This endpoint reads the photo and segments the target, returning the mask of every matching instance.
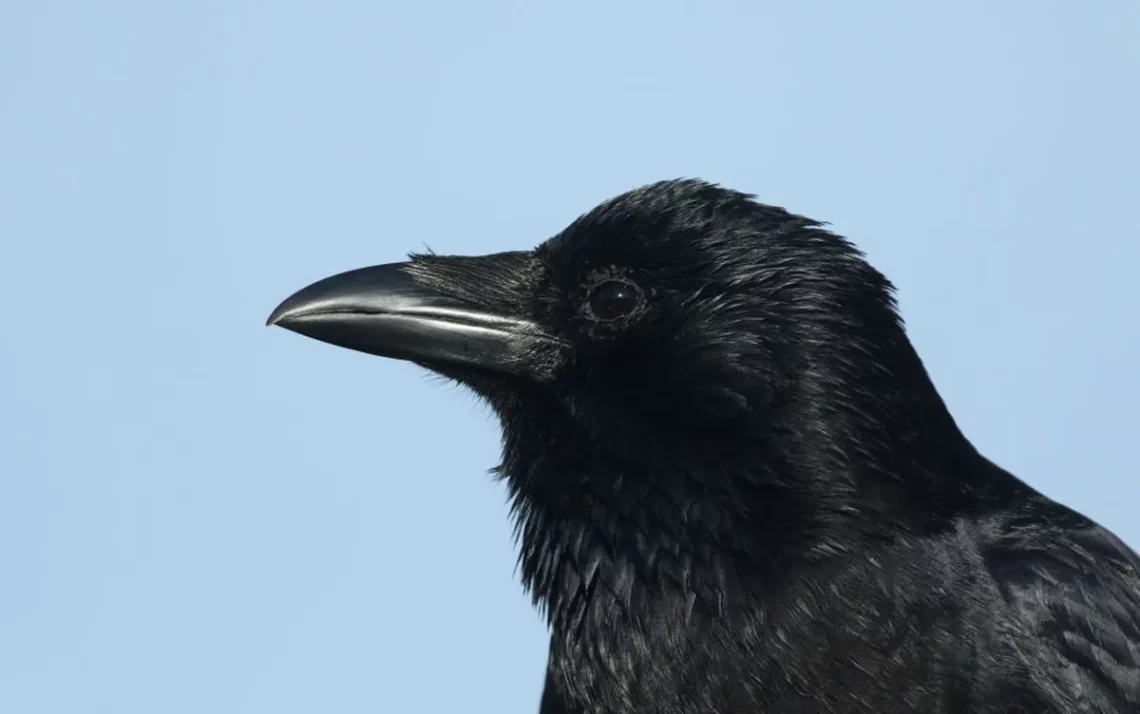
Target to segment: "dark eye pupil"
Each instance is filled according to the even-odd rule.
[[[591,311],[596,318],[603,321],[616,319],[627,315],[636,309],[639,302],[639,295],[635,286],[621,281],[608,281],[602,283],[595,288],[589,298]]]

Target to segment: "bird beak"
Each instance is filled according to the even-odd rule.
[[[419,284],[406,270],[410,263],[395,263],[358,269],[325,278],[289,296],[272,313],[266,322],[323,342],[379,356],[412,361],[428,366],[437,365],[472,367],[541,381],[549,376],[552,355],[556,354],[562,342],[546,334],[533,322],[490,310],[477,304],[449,297]]]

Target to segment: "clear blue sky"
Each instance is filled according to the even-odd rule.
[[[1134,282],[1140,257],[1140,6],[1131,0],[912,2],[583,2],[7,2],[0,11],[0,557],[0,712],[22,713],[536,712],[547,636],[517,582],[504,491],[485,474],[498,458],[498,428],[473,398],[402,363],[367,357],[261,326],[272,306],[295,289],[335,271],[400,259],[409,249],[475,253],[533,246],[605,197],[659,178],[698,175],[825,221],[854,239],[897,284],[912,336],[957,419],[984,452],[1050,495],[1080,508],[1140,546],[1136,452],[1140,397],[1140,290]]]

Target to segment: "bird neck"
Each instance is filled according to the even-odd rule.
[[[663,439],[657,443],[623,447],[572,438],[573,430],[565,424],[547,434],[507,432],[502,472],[510,486],[520,548],[520,570],[525,585],[555,632],[571,633],[623,619],[637,624],[671,610],[685,621],[693,617],[720,617],[757,602],[757,596],[776,591],[807,567],[901,535],[930,532],[946,527],[977,498],[977,476],[992,467],[961,434],[916,356],[883,369],[885,384],[867,387],[880,397],[873,402],[805,381],[796,400],[800,408],[776,415],[765,427],[774,433]]]

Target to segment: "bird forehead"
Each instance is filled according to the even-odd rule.
[[[712,263],[710,254],[705,248],[699,231],[681,229],[675,226],[652,226],[633,219],[592,224],[576,224],[544,244],[541,251],[551,271],[561,283],[590,283],[600,274],[622,273],[647,277],[679,273],[696,274]]]

